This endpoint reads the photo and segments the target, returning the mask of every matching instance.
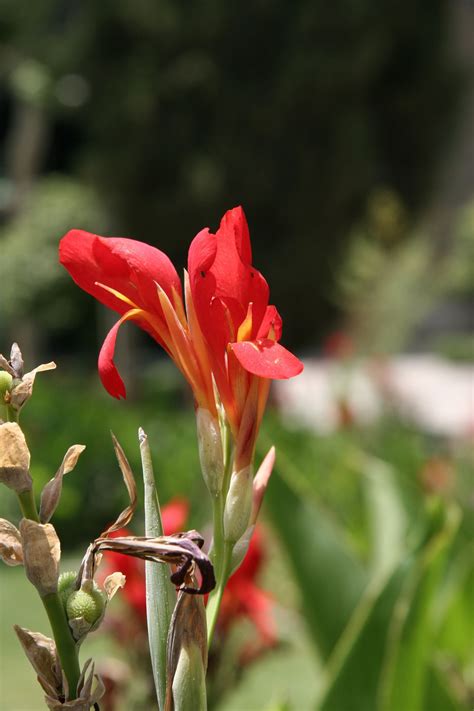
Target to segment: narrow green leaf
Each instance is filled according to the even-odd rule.
[[[169,579],[169,571],[168,566],[146,561],[145,567],[146,577],[146,600],[148,633],[151,661],[159,709],[163,711],[165,706],[166,684],[166,655],[168,631],[173,610],[176,603],[176,593]],[[139,432],[139,439],[144,485],[145,535],[156,537],[163,535],[163,529],[159,501],[154,478],[151,455],[147,436],[140,427]]]
[[[297,494],[283,477],[285,468],[280,465],[274,472],[265,497],[268,512],[286,550],[302,597],[302,603],[309,630],[320,652],[327,658],[342,633],[367,583],[367,578],[362,566],[345,542],[341,533],[325,511],[312,500],[306,499]]]
[[[444,558],[457,528],[458,520],[457,515],[439,516],[437,511],[428,523],[431,534],[423,546],[404,559],[384,584],[374,582],[365,593],[327,666],[327,685],[318,709],[322,711],[361,711],[399,711],[405,709],[422,711],[433,636],[432,604]]]
[[[405,547],[406,515],[395,480],[395,470],[386,462],[374,457],[364,456],[362,467],[363,474],[362,481],[365,487],[371,531],[372,553],[372,575],[377,576],[384,576],[391,573],[400,560]]]
[[[409,586],[395,608],[390,631],[390,640],[385,667],[382,674],[380,690],[381,711],[396,711],[400,709],[422,709],[424,705],[424,697],[431,650],[436,633],[433,604],[448,549],[459,526],[459,513],[456,508],[446,510],[446,519],[444,528],[432,537],[418,557],[418,562]]]

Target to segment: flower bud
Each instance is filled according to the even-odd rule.
[[[224,461],[221,434],[218,421],[206,408],[198,408],[196,416],[200,464],[201,464],[202,473],[207,487],[212,496],[218,496],[222,488],[224,472]]]
[[[233,548],[231,560],[231,575],[239,568],[245,557],[249,548],[251,538],[255,529],[255,525],[251,524],[236,543]]]
[[[18,424],[9,422],[0,424],[0,481],[19,494],[28,491],[32,488],[32,480],[29,472],[30,458],[30,453],[28,449],[24,435]]]
[[[242,537],[248,527],[252,508],[253,492],[253,473],[252,466],[248,465],[241,470],[232,474],[229,488],[226,499],[224,513],[224,537],[226,541],[235,543]]]

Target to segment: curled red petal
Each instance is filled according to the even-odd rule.
[[[282,320],[280,315],[274,305],[269,305],[266,309],[263,319],[261,323],[256,337],[260,339],[269,337],[270,330],[273,330],[272,340],[280,341],[282,331]]]
[[[71,230],[61,240],[59,250],[60,261],[80,287],[110,308],[122,314],[130,308],[130,304],[125,303],[99,285],[102,284],[115,290],[123,295],[136,305],[148,311],[162,313],[156,293],[156,283],[160,284],[171,299],[173,288],[181,295],[181,284],[177,273],[172,263],[166,255],[156,248],[138,241],[126,238],[103,237],[81,230]]]
[[[285,348],[278,343],[270,339],[259,339],[255,341],[245,341],[231,344],[232,349],[236,357],[245,370],[260,377],[272,379],[287,379],[298,375],[303,369],[303,364],[298,358]]]
[[[109,394],[118,399],[126,397],[126,390],[122,379],[120,376],[113,360],[116,342],[117,334],[122,322],[122,318],[110,330],[105,339],[99,354],[98,363],[98,369],[100,378],[105,388]]]

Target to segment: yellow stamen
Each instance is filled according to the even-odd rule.
[[[252,315],[253,303],[249,302],[248,308],[246,316],[240,325],[238,329],[237,336],[237,342],[245,341],[250,340],[252,332],[252,328],[253,320]]]
[[[139,307],[127,297],[113,288],[103,284],[99,282],[95,282],[95,285],[100,287],[114,296],[121,301],[136,309]]]

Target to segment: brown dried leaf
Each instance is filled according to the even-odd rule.
[[[123,527],[125,527],[130,523],[137,505],[137,491],[134,476],[131,467],[121,446],[112,432],[112,437],[115,453],[126,485],[130,500],[130,504],[123,510],[114,523],[105,530],[101,535],[102,538]]]
[[[46,703],[51,711],[61,711],[65,710],[84,711],[89,711],[91,707],[101,699],[105,692],[105,687],[98,675],[94,673],[94,665],[89,658],[84,665],[76,690],[77,698],[69,701],[63,701],[64,695],[68,695],[63,679],[63,689],[62,698],[57,694],[46,694],[45,699]],[[91,688],[95,680],[95,689]]]
[[[182,590],[192,594],[206,594],[215,587],[215,578],[213,568],[208,556],[201,551],[203,540],[199,533],[195,531],[190,531],[186,533],[176,534],[171,536],[149,537],[130,536],[114,538],[99,538],[94,543],[95,551],[111,550],[146,560],[177,565],[177,569],[171,576],[171,581]],[[193,587],[186,584],[186,579],[196,566],[201,575],[201,586]],[[88,563],[91,554],[89,552]],[[82,565],[85,565],[85,558]]]
[[[18,493],[26,492],[32,488],[32,480],[29,472],[30,460],[30,453],[23,432],[17,423],[9,422],[0,425],[0,481]]]
[[[20,533],[16,527],[8,521],[4,519],[0,519],[0,557],[7,565],[12,566],[23,564],[23,552]]]
[[[69,626],[72,632],[74,639],[77,643],[82,642],[90,631],[92,626],[91,623],[87,622],[83,616],[71,619],[69,619]]]
[[[61,673],[57,657],[55,644],[53,640],[38,632],[33,632],[14,624],[14,629],[17,635],[25,653],[38,676],[41,684],[57,691],[61,691],[62,685]]]
[[[10,363],[18,378],[22,378],[24,370],[24,364],[21,351],[17,343],[15,341],[12,345],[10,355]]]
[[[119,572],[114,572],[105,578],[104,583],[104,589],[109,602],[120,588],[123,588],[126,582],[126,577],[123,573]]]
[[[22,540],[25,570],[29,580],[37,589],[41,597],[57,591],[57,587],[59,572],[60,550],[60,542],[55,530],[51,524],[43,524],[27,519],[22,519],[20,523],[20,531]]]
[[[40,365],[24,375],[19,383],[11,391],[10,405],[17,411],[20,411],[23,406],[32,394],[35,378],[37,373],[55,369],[57,365],[53,362]]]
[[[12,368],[8,360],[1,354],[0,355],[0,368],[1,368],[10,374],[13,378],[17,377],[15,370]]]
[[[63,476],[73,470],[76,465],[80,455],[85,450],[85,445],[77,444],[70,447],[67,451],[60,466],[55,475],[45,486],[41,494],[40,515],[40,519],[42,523],[48,522],[51,518],[59,502],[62,489],[62,482]]]

